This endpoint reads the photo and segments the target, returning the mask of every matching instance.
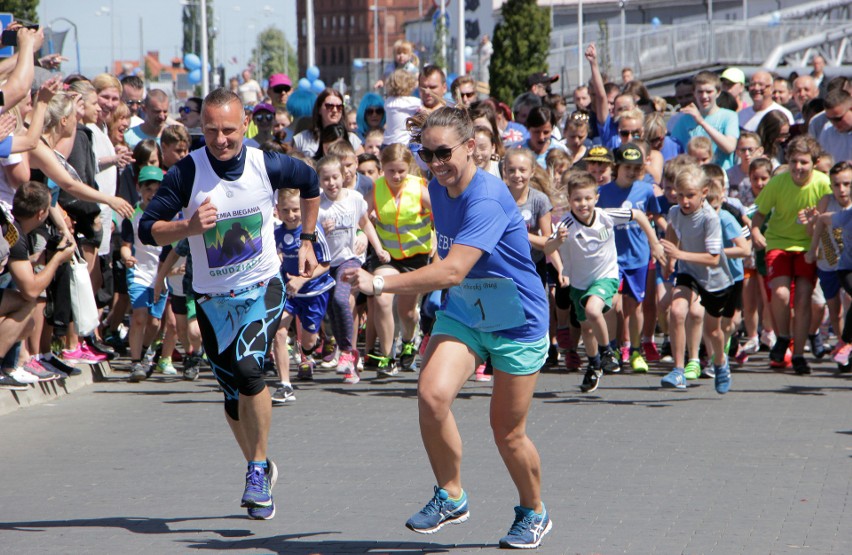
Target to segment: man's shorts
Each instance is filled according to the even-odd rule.
[[[321,326],[326,312],[331,291],[327,291],[319,295],[307,297],[291,297],[286,298],[284,306],[284,311],[300,319],[303,329],[311,333],[315,333],[319,332]]]
[[[166,290],[161,295],[159,301],[154,304],[153,297],[154,289],[138,283],[130,283],[128,286],[128,292],[131,302],[132,309],[147,308],[152,317],[157,318],[162,318],[168,297]]]
[[[788,277],[792,280],[800,278],[805,278],[814,284],[816,280],[816,264],[805,262],[805,252],[794,252],[777,249],[766,252],[767,281],[771,282],[773,279],[781,277]]]
[[[612,306],[612,300],[618,290],[618,280],[613,278],[602,278],[593,282],[589,288],[584,290],[572,287],[569,287],[571,300],[579,322],[583,322],[587,320],[585,305],[589,297],[594,296],[601,298],[605,305],[604,312],[607,312]]]
[[[675,286],[678,287],[682,286],[692,290],[699,295],[700,303],[705,309],[707,315],[718,318],[722,317],[729,302],[729,298],[733,294],[734,286],[730,286],[722,290],[713,292],[706,291],[692,276],[686,273],[679,273],[676,279]]]
[[[437,311],[437,319],[432,330],[432,337],[447,335],[455,338],[471,349],[482,362],[490,358],[494,369],[513,375],[530,375],[536,373],[543,366],[548,354],[550,343],[546,334],[540,340],[532,342],[523,342],[503,337],[493,333],[475,330],[445,315],[444,311]]]
[[[644,301],[646,290],[646,282],[648,270],[648,265],[642,267],[633,269],[623,269],[619,267],[620,292],[624,295],[630,295],[639,303]]]

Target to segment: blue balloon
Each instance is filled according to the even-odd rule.
[[[353,67],[356,69],[360,69],[364,68],[365,64],[363,60],[361,58],[357,58],[353,60]]]
[[[192,53],[186,53],[183,59],[184,66],[187,70],[192,71],[201,68],[201,60],[196,54]]]
[[[200,68],[197,68],[190,71],[188,75],[188,80],[190,84],[196,84],[202,81],[202,73]]]
[[[657,17],[653,17],[651,21],[651,24],[653,28],[656,28],[660,26],[661,24],[661,22],[659,18]]]
[[[321,93],[325,90],[326,86],[324,82],[319,79],[315,79],[311,84],[311,91],[317,94]]]
[[[320,74],[320,69],[316,66],[311,66],[307,68],[306,75],[307,79],[311,82],[315,81],[319,78]]]
[[[302,78],[299,80],[298,87],[301,91],[302,90],[310,92],[311,90],[311,82],[306,78]]]

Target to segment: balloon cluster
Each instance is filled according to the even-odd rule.
[[[310,66],[306,71],[306,77],[301,78],[298,83],[298,89],[307,92],[312,92],[315,94],[319,94],[326,88],[326,84],[319,78],[320,74],[320,69],[316,66]]]
[[[191,53],[184,54],[183,63],[185,68],[189,72],[187,76],[190,84],[196,84],[201,82],[202,78],[202,62],[198,55]],[[208,62],[208,71],[210,71],[210,65]]]

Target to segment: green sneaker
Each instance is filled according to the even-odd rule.
[[[367,356],[372,359],[376,365],[377,375],[378,378],[386,378],[396,376],[399,372],[396,362],[393,358],[382,356],[378,356],[371,354]]]
[[[643,356],[641,355],[639,351],[634,351],[630,356],[630,365],[634,372],[639,373],[648,373],[649,367]]]
[[[156,371],[165,375],[177,375],[177,370],[173,365],[171,357],[160,357],[156,367]]]
[[[415,371],[414,364],[417,352],[415,347],[414,340],[409,341],[403,341],[399,355],[399,365],[404,372],[411,372]]]
[[[684,372],[684,376],[686,380],[694,380],[698,379],[701,375],[701,370],[700,361],[696,360],[691,360],[685,365]]]

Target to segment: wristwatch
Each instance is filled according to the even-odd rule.
[[[380,296],[382,293],[384,285],[384,280],[382,276],[378,275],[374,277],[372,282],[373,288],[373,296]]]
[[[303,233],[305,232],[300,233],[299,239],[302,241],[309,241],[313,243],[317,242],[318,236],[317,230],[312,233]]]

